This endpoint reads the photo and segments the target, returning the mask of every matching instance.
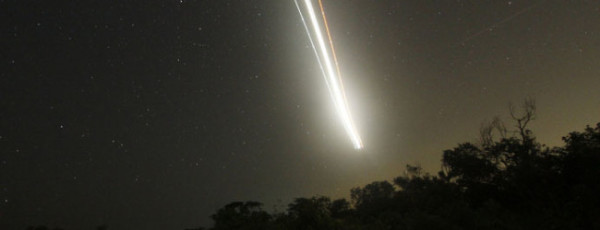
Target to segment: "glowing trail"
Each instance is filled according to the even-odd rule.
[[[321,12],[323,16],[323,22],[327,31],[331,51],[334,58],[337,69],[337,74],[334,70],[328,48],[327,48],[323,37],[321,28],[316,16],[311,0],[305,0],[304,2],[306,6],[318,46],[318,49],[313,41],[310,31],[298,4],[297,0],[295,2],[305,27],[309,36],[310,41],[317,57],[318,62],[324,75],[330,94],[331,95],[337,112],[341,119],[343,125],[353,144],[355,149],[362,149],[363,147],[361,139],[352,121],[349,110],[339,72],[339,69],[333,48],[333,44],[321,2],[320,0]]]

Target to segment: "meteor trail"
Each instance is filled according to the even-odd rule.
[[[321,0],[319,0],[320,11],[323,18],[323,23],[326,30],[329,45],[329,49],[327,48],[319,21],[316,16],[315,10],[311,1],[312,0],[304,0],[304,4],[314,32],[314,36],[318,46],[316,46],[311,33],[301,9],[298,0],[294,0],[309,38],[311,44],[324,77],[335,107],[344,127],[350,138],[355,149],[362,149],[363,145],[360,137],[352,120],[348,106],[342,82],[338,64],[333,45],[333,43],[323,8]],[[330,55],[330,51],[333,58],[337,73],[334,69]]]
[[[463,44],[489,31],[490,31],[504,23],[505,23],[515,18],[520,15],[525,13],[536,7],[545,1],[546,0],[544,0],[518,11],[515,13],[484,29],[478,32],[471,35],[465,39],[463,40],[461,44]]]

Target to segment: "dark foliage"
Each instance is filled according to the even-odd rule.
[[[265,229],[269,224],[271,217],[269,214],[261,209],[262,204],[261,203],[249,201],[250,202],[233,202],[218,210],[216,214],[212,215],[215,224],[213,229],[217,230],[224,229],[241,229],[254,230]]]
[[[261,210],[259,202],[234,202],[221,209],[212,217],[215,222],[214,229],[437,229],[600,229],[600,122],[594,127],[588,127],[582,132],[573,132],[564,137],[565,147],[549,148],[537,143],[531,131],[524,126],[533,116],[533,112],[517,118],[517,135],[506,137],[506,130],[495,121],[492,128],[484,129],[483,143],[475,144],[469,143],[459,144],[455,149],[443,151],[442,170],[435,176],[422,172],[420,167],[407,165],[404,175],[395,178],[393,182],[379,181],[351,190],[351,203],[343,199],[332,201],[326,197],[298,198],[288,206],[287,212],[271,215]],[[494,142],[490,130],[497,127],[502,133],[501,138]]]
[[[332,200],[323,196],[295,199],[284,213],[270,214],[262,209],[262,204],[257,202],[231,202],[212,215],[214,225],[211,230],[237,229],[242,230],[278,230],[282,229],[299,230],[385,230],[442,229],[446,230],[471,229],[495,230],[512,229],[600,229],[600,122],[594,127],[587,126],[583,132],[573,132],[564,137],[565,147],[549,148],[537,143],[532,133],[524,126],[533,116],[532,112],[520,117],[515,116],[518,122],[516,134],[511,137],[506,136],[507,131],[496,119],[489,128],[483,128],[481,144],[464,143],[443,152],[441,171],[435,176],[423,172],[419,166],[407,165],[405,173],[393,180],[393,184],[387,181],[378,181],[351,190],[351,202],[344,199]],[[490,131],[496,127],[502,134],[499,140],[494,141]],[[50,230],[44,226],[26,228],[30,230]],[[97,229],[108,229],[105,224]]]

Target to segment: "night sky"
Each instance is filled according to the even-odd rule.
[[[531,127],[540,142],[553,146],[560,145],[562,136],[600,121],[600,1],[518,1],[420,1],[338,1],[323,0],[353,116],[366,149],[355,151],[333,108],[327,89],[293,0],[251,1],[242,0],[180,1],[15,1],[0,1],[0,229],[24,229],[31,224],[70,229],[92,229],[105,223],[111,229],[180,229],[211,225],[209,215],[231,201],[256,200],[264,203],[267,211],[284,211],[291,198],[323,195],[335,198],[348,197],[350,188],[401,175],[406,164],[420,164],[427,172],[438,172],[443,150],[477,138],[481,123],[498,115],[509,125],[508,102],[518,104],[528,97],[536,99],[538,116]]]

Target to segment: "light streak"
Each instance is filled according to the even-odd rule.
[[[335,107],[344,127],[349,136],[352,143],[355,149],[362,149],[363,145],[360,137],[350,115],[350,111],[347,103],[340,74],[336,56],[333,48],[333,44],[325,16],[322,6],[321,1],[319,0],[320,9],[322,14],[329,41],[330,48],[335,61],[337,73],[334,70],[328,49],[325,43],[320,25],[315,13],[311,0],[306,0],[304,1],[315,36],[318,46],[316,47],[297,0],[295,0],[296,7],[297,7],[308,35],[309,39],[317,57],[317,60],[320,66]]]
[[[519,16],[520,15],[525,13],[545,2],[545,0],[543,0],[539,2],[531,5],[530,6],[518,11],[517,12],[513,14],[486,28],[478,32],[471,35],[462,41],[461,44],[463,44],[487,32],[493,30],[502,24],[503,24]]]

